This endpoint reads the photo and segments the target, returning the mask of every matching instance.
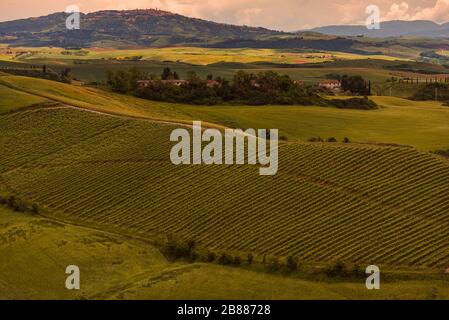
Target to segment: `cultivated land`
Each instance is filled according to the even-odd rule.
[[[120,50],[104,48],[85,48],[78,50],[66,50],[62,48],[41,47],[37,48],[25,47],[10,47],[10,54],[6,54],[8,46],[0,44],[0,67],[22,68],[32,66],[40,66],[44,64],[56,70],[69,66],[77,79],[88,82],[103,82],[105,75],[105,70],[123,70],[135,67],[153,74],[160,74],[163,68],[168,66],[179,73],[184,78],[187,72],[193,70],[204,77],[209,74],[230,78],[237,70],[241,69],[258,71],[271,70],[287,74],[294,79],[309,82],[325,79],[327,74],[345,74],[352,75],[359,74],[372,81],[383,82],[391,77],[391,72],[382,68],[382,63],[374,67],[366,68],[366,61],[374,60],[384,62],[406,62],[410,60],[384,55],[365,55],[332,51],[323,51],[300,49],[223,49],[186,47],[164,48],[153,48]],[[337,61],[347,64],[344,69],[329,66],[324,68],[319,63]],[[316,64],[318,67],[296,68],[307,64]],[[354,61],[360,62],[354,65]]]
[[[170,263],[149,243],[144,241],[39,217],[15,212],[0,206],[0,255],[5,258],[0,266],[0,299],[84,299],[88,298],[105,299],[279,299],[340,299],[363,298],[367,299],[390,298],[438,298],[443,299],[449,297],[448,286],[444,280],[419,280],[397,281],[385,284],[380,292],[368,292],[359,283],[331,283],[307,281],[217,265],[203,264]],[[75,262],[79,265],[82,271],[82,289],[78,291],[68,291],[64,286],[66,276],[65,267]],[[30,259],[34,262],[30,269]]]
[[[0,181],[0,195],[14,195],[39,206],[39,217],[0,208],[0,255],[14,258],[0,269],[0,298],[19,298],[180,299],[184,298],[273,299],[404,299],[408,298],[449,299],[448,280],[444,272],[449,266],[449,169],[447,160],[427,152],[439,149],[449,149],[449,109],[438,102],[416,102],[396,97],[373,97],[381,109],[372,111],[348,110],[310,106],[195,106],[154,102],[83,86],[71,85],[39,79],[0,74]],[[242,128],[279,128],[281,135],[288,139],[280,144],[280,167],[277,176],[260,178],[256,166],[173,166],[170,161],[170,131],[189,122],[202,119],[206,126]],[[167,236],[196,241],[203,248],[219,255],[225,253],[245,260],[248,253],[253,253],[256,265],[233,268],[214,264],[170,262],[159,252],[160,239]],[[388,275],[379,292],[367,292],[363,280],[309,279],[310,274],[338,260],[363,265],[378,264]],[[305,272],[288,276],[260,273],[257,265],[266,259],[284,261],[290,256],[297,257]],[[74,295],[63,288],[66,265],[76,263],[89,273],[88,285]],[[307,143],[310,137],[349,137],[352,143]],[[31,256],[36,263],[30,273],[24,269]],[[24,288],[31,281],[33,290]],[[33,243],[23,251],[24,243]]]
[[[46,59],[51,60],[99,60],[103,59],[110,60],[131,60],[136,58],[144,60],[180,62],[199,65],[206,65],[221,62],[235,62],[240,63],[263,62],[292,64],[313,63],[318,63],[340,59],[346,60],[367,59],[400,60],[408,60],[386,55],[366,55],[336,52],[335,51],[311,52],[279,49],[251,49],[247,48],[237,49],[222,49],[190,47],[158,48],[148,48],[140,49],[122,50],[103,48],[89,48],[77,50],[67,50],[63,48],[56,48],[40,47],[36,48],[26,47],[13,47],[9,55],[4,54],[0,55],[0,59],[12,61],[30,61]],[[7,47],[4,45],[0,45],[0,49]]]
[[[127,96],[120,95],[92,88],[70,85],[39,79],[11,76],[0,76],[0,88],[16,90],[8,92],[10,97],[18,90],[39,98],[49,99],[74,106],[119,115],[162,120],[184,122],[198,119],[234,128],[280,128],[280,134],[291,140],[306,141],[310,138],[319,136],[323,138],[336,137],[341,141],[346,136],[352,141],[363,143],[392,143],[413,146],[422,151],[434,151],[438,149],[449,149],[449,107],[442,106],[440,102],[420,102],[392,97],[372,97],[382,108],[372,111],[348,110],[311,106],[263,106],[259,107],[241,106],[193,106],[149,101]]]

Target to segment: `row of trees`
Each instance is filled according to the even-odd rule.
[[[49,68],[45,65],[41,66],[43,67],[38,66],[34,66],[23,68],[16,68],[6,67],[0,68],[0,71],[15,75],[39,78],[55,81],[67,83],[71,83],[73,76],[71,68],[63,68],[58,71]]]
[[[9,208],[17,212],[26,213],[37,214],[39,213],[39,209],[37,205],[35,204],[30,203],[24,200],[12,195],[8,196],[4,196],[0,195],[0,205],[5,205]]]
[[[195,240],[182,240],[173,236],[169,236],[166,238],[160,239],[158,245],[161,249],[162,253],[171,261],[178,261],[215,263],[228,266],[244,266],[246,267],[253,266],[260,270],[267,272],[274,273],[292,274],[299,273],[313,277],[320,277],[324,275],[331,278],[358,278],[364,276],[364,270],[360,265],[347,261],[332,261],[323,267],[317,268],[312,268],[308,267],[299,260],[297,256],[292,255],[282,258],[264,255],[256,261],[252,253],[241,255],[223,252],[215,252],[202,247]]]
[[[220,77],[214,78],[211,74],[204,80],[195,72],[189,72],[186,77],[186,82],[178,86],[164,80],[179,80],[179,75],[166,67],[160,78],[145,73],[135,68],[127,71],[120,70],[115,72],[107,71],[107,84],[114,91],[122,93],[130,93],[143,98],[160,101],[175,102],[195,104],[205,104],[209,105],[225,103],[234,103],[254,105],[275,104],[287,105],[291,104],[306,105],[327,105],[326,100],[320,97],[311,86],[304,86],[296,84],[289,76],[270,71],[253,74],[242,71],[237,72],[231,81]],[[147,79],[151,80],[147,87],[138,87],[137,80]]]

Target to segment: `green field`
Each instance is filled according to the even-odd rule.
[[[182,122],[194,120],[201,120],[235,128],[279,128],[280,134],[291,140],[306,141],[310,138],[319,136],[323,138],[336,137],[340,141],[347,136],[352,142],[367,143],[387,143],[413,146],[422,151],[433,151],[439,149],[449,149],[449,108],[437,102],[419,102],[393,97],[372,97],[382,107],[376,111],[348,110],[311,106],[263,106],[259,107],[241,106],[192,106],[149,101],[107,92],[92,88],[70,85],[38,79],[10,76],[0,76],[0,85],[24,92],[78,107],[119,115]]]
[[[98,60],[102,59],[131,60],[137,56],[140,60],[168,61],[173,62],[180,62],[198,65],[206,65],[221,62],[236,62],[241,63],[264,62],[293,64],[312,63],[319,63],[324,61],[366,59],[374,58],[393,61],[394,60],[407,60],[386,55],[365,55],[337,52],[311,52],[294,50],[258,49],[243,48],[235,49],[224,49],[189,47],[149,48],[122,50],[102,48],[85,48],[78,50],[67,50],[63,48],[35,47],[16,47],[9,49],[13,52],[9,55],[3,54],[0,55],[0,59],[9,61],[14,60],[18,61],[49,60],[71,60],[75,59],[84,60]],[[5,49],[6,45],[0,45],[0,52]]]
[[[48,100],[44,98],[8,88],[0,85],[0,114],[32,105],[46,102]]]
[[[0,299],[197,299],[352,299],[356,298],[373,299],[396,299],[400,298],[445,299],[449,297],[448,286],[445,280],[421,280],[397,281],[386,284],[381,292],[367,292],[362,285],[355,283],[340,283],[312,282],[223,266],[203,264],[170,263],[150,243],[109,233],[34,216],[19,213],[0,207],[0,255],[8,258],[2,260],[0,267]],[[81,268],[81,291],[70,291],[65,288],[65,267],[75,263]],[[31,258],[34,266],[29,268]]]
[[[11,48],[12,54],[2,54],[6,49],[6,45],[0,43],[0,67],[10,67],[41,66],[45,64],[55,70],[59,70],[65,67],[70,67],[77,79],[87,82],[104,82],[106,70],[123,70],[136,67],[151,74],[160,74],[165,66],[177,71],[181,77],[185,77],[188,71],[193,70],[204,77],[210,74],[227,78],[231,78],[238,69],[248,69],[256,72],[269,69],[290,75],[293,79],[302,80],[306,82],[315,82],[326,78],[326,75],[333,73],[337,74],[362,75],[371,81],[382,82],[391,77],[391,72],[382,68],[382,63],[408,61],[410,60],[386,55],[365,55],[328,51],[266,49],[252,49],[248,48],[234,49],[223,49],[190,47],[150,48],[122,50],[102,48],[87,48],[79,50],[67,50],[60,48],[37,47],[39,48],[17,47]],[[344,68],[322,67],[323,62],[338,62],[349,65]],[[367,68],[362,61],[380,61],[379,66]],[[316,64],[318,68],[297,68],[307,64]],[[358,65],[352,65],[352,61],[359,61]]]
[[[305,299],[449,299],[446,271],[449,265],[449,173],[447,161],[426,151],[449,148],[449,109],[436,102],[417,102],[391,97],[373,97],[382,108],[374,111],[339,110],[334,108],[290,106],[191,106],[148,101],[91,88],[23,77],[0,75],[0,90],[4,113],[0,115],[2,134],[0,138],[0,195],[14,195],[39,206],[41,217],[0,210],[0,255],[16,259],[0,267],[0,292],[7,292],[2,298],[180,299],[184,298]],[[199,119],[206,121],[206,125],[248,128],[278,128],[288,140],[280,143],[278,175],[260,178],[257,166],[173,166],[169,159],[171,144],[168,137],[173,129]],[[251,252],[257,263],[274,259],[281,261],[293,256],[309,271],[339,261],[363,265],[376,264],[389,273],[390,279],[379,292],[367,292],[362,281],[311,280],[301,275],[286,276],[262,273],[245,266],[234,268],[214,264],[170,262],[154,247],[159,239],[168,235],[195,241],[198,245],[219,255],[223,253],[244,259]],[[65,265],[74,264],[73,259],[89,274],[82,292],[70,293],[63,288]],[[353,143],[307,143],[307,138],[316,137],[349,137]],[[21,276],[30,256],[36,257],[33,269],[27,277]],[[409,145],[414,147],[384,146],[380,143]],[[23,252],[24,243],[33,243]]]

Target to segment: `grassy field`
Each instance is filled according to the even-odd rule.
[[[34,95],[29,94],[2,86],[0,86],[0,114],[8,112],[17,109],[35,104],[42,103],[48,101],[47,99]]]
[[[447,283],[443,280],[427,280],[397,281],[385,284],[382,291],[368,292],[361,284],[340,282],[334,283],[306,281],[216,265],[200,264],[170,263],[149,243],[113,234],[35,216],[15,212],[0,206],[0,256],[5,258],[0,266],[0,299],[207,299],[399,299],[448,299],[449,295]],[[70,291],[65,288],[65,267],[74,264],[80,266],[81,284],[81,291]]]
[[[289,139],[305,141],[312,137],[320,137],[324,138],[335,137],[340,141],[347,136],[351,141],[364,142],[393,143],[413,146],[424,151],[430,151],[440,149],[449,149],[449,109],[436,102],[418,102],[392,97],[372,97],[382,108],[374,111],[346,110],[312,106],[308,107],[296,106],[274,106],[252,107],[244,106],[214,107],[205,107],[185,106],[181,108],[195,117],[217,123],[226,124],[233,127],[254,128],[279,128],[282,134]]]
[[[386,55],[365,55],[337,52],[311,52],[307,50],[253,49],[246,48],[238,49],[222,49],[189,47],[151,48],[123,50],[99,48],[90,48],[78,50],[66,50],[62,48],[11,48],[11,53],[6,55],[7,49],[6,45],[0,44],[0,67],[12,66],[19,67],[30,65],[46,65],[55,70],[70,66],[76,78],[88,82],[99,82],[104,81],[106,70],[128,69],[132,67],[137,67],[150,73],[160,75],[163,68],[168,66],[177,71],[181,77],[185,77],[188,71],[195,71],[204,77],[210,74],[223,77],[230,78],[239,68],[252,69],[256,72],[266,69],[278,71],[289,74],[292,78],[309,82],[314,82],[325,78],[329,73],[344,74],[360,74],[372,81],[384,81],[391,77],[390,72],[380,67],[376,68],[367,68],[362,65],[354,68],[350,65],[346,68],[323,68],[320,63],[338,61],[343,63],[360,60],[369,61],[374,59],[385,62],[400,61],[409,61]],[[315,64],[320,66],[316,68],[284,68],[277,70],[275,65],[269,66],[275,64],[286,66],[290,65]],[[269,64],[264,67],[253,63],[262,64]]]
[[[245,48],[233,49],[223,49],[190,47],[148,48],[124,50],[101,48],[88,48],[77,50],[68,50],[61,48],[55,48],[43,47],[35,48],[19,47],[11,48],[12,54],[1,53],[2,50],[5,51],[5,45],[0,45],[0,55],[0,59],[5,60],[16,60],[20,61],[49,59],[50,60],[70,60],[74,59],[85,60],[115,59],[120,60],[131,60],[137,57],[141,60],[147,60],[181,62],[199,65],[206,65],[219,62],[237,62],[241,63],[262,62],[295,64],[308,63],[318,63],[340,59],[347,60],[376,58],[386,60],[405,60],[387,55],[365,55],[337,52],[308,52],[296,50],[256,49]]]
[[[347,136],[353,142],[392,143],[413,146],[423,151],[433,151],[439,149],[449,149],[449,108],[437,102],[419,102],[393,97],[372,97],[382,107],[376,111],[344,110],[311,106],[264,106],[260,107],[238,106],[192,106],[149,101],[107,92],[92,88],[70,85],[38,79],[10,76],[0,76],[0,85],[48,99],[71,105],[113,114],[155,119],[183,121],[202,120],[236,128],[279,128],[281,134],[291,140],[306,141],[310,138],[320,136],[324,138],[335,137],[340,141]]]

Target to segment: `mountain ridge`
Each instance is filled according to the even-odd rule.
[[[385,21],[380,23],[380,29],[369,30],[365,25],[331,25],[310,29],[310,31],[317,32],[328,35],[343,36],[363,36],[375,38],[398,37],[408,36],[437,38],[442,37],[449,37],[449,22],[440,24],[429,20],[414,20],[410,21],[404,20],[394,20],[390,21]]]
[[[240,26],[214,22],[185,16],[171,12],[153,9],[137,9],[133,10],[105,10],[89,13],[80,13],[81,23],[81,30],[67,30],[65,22],[69,14],[61,12],[54,13],[39,17],[0,22],[0,40],[15,45],[44,46],[78,46],[82,47],[91,46],[102,42],[113,41],[125,44],[147,45],[173,45],[181,43],[209,43],[216,40],[237,39],[256,39],[282,35],[287,33],[259,27]]]

